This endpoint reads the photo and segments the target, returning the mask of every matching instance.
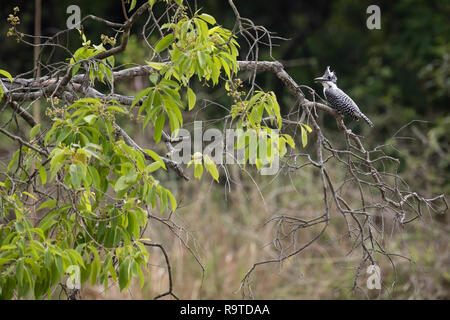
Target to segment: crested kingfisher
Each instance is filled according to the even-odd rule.
[[[347,115],[351,116],[356,119],[362,118],[370,127],[374,127],[374,125],[360,110],[356,104],[347,94],[337,87],[337,77],[335,73],[331,71],[329,65],[325,71],[322,77],[318,77],[314,79],[315,82],[319,82],[323,85],[323,89],[324,95],[327,101],[331,106],[334,109],[343,115]]]

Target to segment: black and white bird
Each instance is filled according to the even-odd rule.
[[[341,114],[351,116],[356,119],[362,118],[370,127],[374,127],[374,125],[360,110],[356,104],[347,94],[337,87],[337,77],[335,73],[331,71],[329,66],[328,66],[323,76],[314,79],[314,81],[319,82],[323,85],[323,89],[324,95],[328,103],[336,110]]]

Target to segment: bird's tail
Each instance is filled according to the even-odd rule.
[[[360,113],[361,118],[371,127],[374,127],[374,125],[369,119],[369,118],[362,113]]]

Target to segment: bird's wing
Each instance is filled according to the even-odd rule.
[[[327,90],[326,89],[325,93],[327,101],[332,105],[332,107],[343,113],[347,113],[348,114],[353,115],[361,113],[361,112],[355,102],[344,92],[338,88],[331,88]]]

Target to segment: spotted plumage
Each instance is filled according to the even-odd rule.
[[[330,71],[330,67],[327,68],[323,76],[315,79],[315,81],[321,82],[324,88],[323,91],[326,99],[330,106],[339,112],[340,114],[350,116],[356,119],[362,118],[369,126],[373,127],[374,125],[360,110],[356,104],[347,94],[337,87],[337,78],[335,73]]]

